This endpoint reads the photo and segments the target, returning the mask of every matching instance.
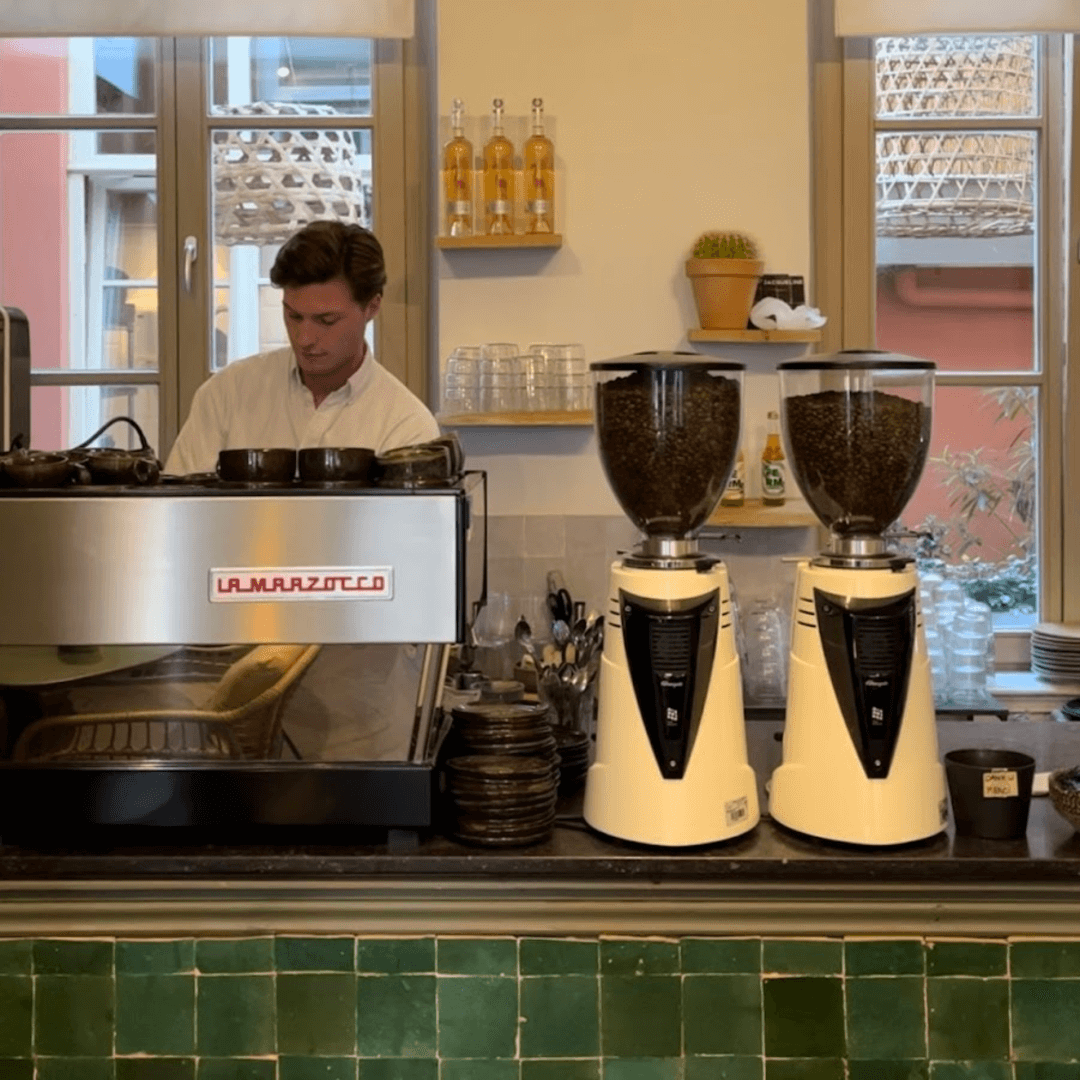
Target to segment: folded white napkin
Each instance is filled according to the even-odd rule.
[[[818,309],[803,305],[793,308],[785,302],[775,297],[765,297],[752,307],[749,319],[755,327],[765,330],[774,329],[792,330],[817,329],[824,325],[827,320]]]

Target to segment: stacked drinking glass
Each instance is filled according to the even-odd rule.
[[[920,579],[920,593],[926,642],[936,696],[961,704],[981,699],[986,693],[987,681],[994,671],[993,650],[994,646],[992,610],[987,606],[966,596],[960,584],[935,574],[923,574]]]

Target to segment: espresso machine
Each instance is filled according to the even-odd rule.
[[[866,845],[894,845],[934,836],[946,826],[947,812],[945,780],[938,752],[933,694],[913,560],[888,550],[883,532],[898,519],[920,480],[930,442],[934,364],[888,353],[852,351],[779,365],[783,429],[791,471],[809,506],[829,531],[828,545],[816,558],[800,563],[796,579],[782,763],[772,774],[769,797],[771,817],[787,827],[822,839]]]
[[[759,818],[755,775],[747,760],[741,683],[727,570],[721,561],[698,550],[696,536],[718,503],[735,462],[739,442],[743,365],[717,361],[691,353],[641,353],[594,364],[596,429],[603,468],[620,505],[645,536],[635,549],[612,563],[599,684],[596,753],[585,784],[584,818],[597,831],[626,840],[660,846],[697,845],[735,837],[753,828]]]

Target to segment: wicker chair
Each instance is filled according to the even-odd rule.
[[[47,716],[31,723],[19,737],[12,755],[15,761],[54,761],[266,759],[280,756],[284,737],[281,718],[288,698],[321,648],[317,645],[260,645],[233,663],[225,672],[202,708],[169,708]]]

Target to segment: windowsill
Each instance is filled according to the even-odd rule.
[[[1010,714],[1017,712],[1047,712],[1052,711],[1071,698],[1080,697],[1080,682],[1048,682],[1030,671],[1003,671],[995,674],[988,686],[990,693],[1009,709]]]

